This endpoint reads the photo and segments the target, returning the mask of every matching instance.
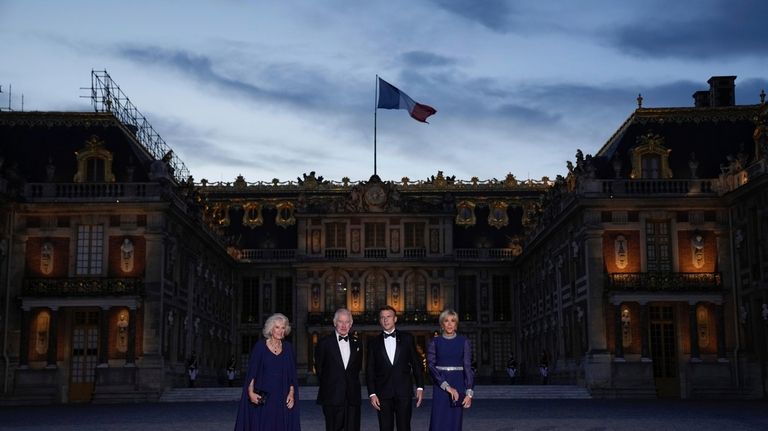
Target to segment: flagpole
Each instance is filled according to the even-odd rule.
[[[374,118],[374,175],[378,174],[377,173],[377,116],[378,94],[378,75],[376,75],[375,95]]]

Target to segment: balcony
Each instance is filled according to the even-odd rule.
[[[510,261],[514,258],[513,249],[507,248],[456,248],[454,252],[456,260],[487,261]]]
[[[364,250],[364,257],[368,259],[383,259],[387,258],[387,250],[384,248],[368,248]]]
[[[722,288],[721,273],[666,273],[646,272],[644,273],[618,273],[608,274],[606,290],[610,291],[655,292],[720,292]]]
[[[139,278],[35,278],[25,280],[22,292],[23,296],[32,297],[69,297],[142,296],[144,292],[143,280]]]
[[[325,258],[328,259],[334,260],[339,259],[346,259],[347,257],[347,251],[346,249],[338,248],[326,248],[325,253]]]
[[[403,257],[411,259],[416,258],[422,258],[426,257],[426,249],[422,247],[418,248],[405,248],[403,251]]]
[[[24,186],[24,196],[31,201],[98,201],[131,200],[145,200],[149,197],[159,196],[161,192],[160,186],[156,183],[29,183]]]
[[[593,187],[598,184],[591,185],[585,183],[585,191],[602,191],[602,193],[612,196],[630,196],[649,195],[653,196],[662,195],[678,195],[685,196],[690,195],[711,194],[715,193],[714,181],[705,179],[636,179],[632,180],[591,180],[601,184],[597,187]]]
[[[434,324],[436,323],[440,313],[438,312],[433,313],[425,311],[417,311],[412,311],[398,312],[398,324],[409,323],[425,323]],[[378,311],[368,311],[360,313],[353,313],[353,319],[355,324],[360,325],[379,325],[378,315]],[[318,325],[332,324],[335,312],[324,312],[320,313],[308,313],[308,323]]]
[[[276,261],[290,261],[296,259],[296,249],[241,249],[240,260],[242,262],[253,262]]]

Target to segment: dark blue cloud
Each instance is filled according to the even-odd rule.
[[[269,82],[277,89],[272,89],[245,81],[226,76],[216,71],[212,61],[208,56],[194,54],[184,50],[174,50],[150,46],[126,46],[118,49],[119,55],[131,61],[142,64],[149,64],[173,69],[186,75],[202,83],[219,87],[253,99],[280,102],[305,107],[324,104],[323,94],[316,91],[309,84],[317,82],[317,76],[310,80],[308,76],[296,77],[298,67],[294,68],[289,65],[278,66],[274,65],[266,66],[264,71],[266,75],[276,79],[289,80],[292,85],[273,81]],[[304,88],[294,85],[297,81],[303,84]]]
[[[511,2],[504,0],[432,0],[435,4],[444,9],[468,20],[476,22],[496,32],[507,32],[513,28]]]
[[[450,66],[457,63],[455,59],[424,51],[411,51],[401,54],[401,58],[405,66],[412,67],[435,67]]]
[[[765,42],[768,37],[768,26],[765,21],[768,16],[768,3],[764,0],[716,0],[708,4],[700,5],[700,9],[691,8],[685,16],[671,16],[660,13],[655,13],[652,20],[644,17],[636,23],[615,30],[610,41],[619,49],[630,54],[642,57],[706,59],[748,56],[765,56],[768,52],[768,46]]]

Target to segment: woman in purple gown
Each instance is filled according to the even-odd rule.
[[[472,404],[474,380],[474,374],[471,367],[471,347],[468,339],[457,334],[458,316],[455,311],[448,309],[440,314],[439,318],[442,334],[433,338],[429,345],[427,355],[428,367],[434,383],[432,401],[432,406],[429,431],[462,431],[463,410],[469,408]]]
[[[298,386],[294,352],[290,343],[282,339],[291,332],[288,318],[282,314],[276,313],[268,318],[264,326],[263,333],[265,340],[258,341],[251,351],[247,373],[245,379],[235,425],[235,431],[300,431],[298,400]]]

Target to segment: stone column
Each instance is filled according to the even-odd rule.
[[[58,317],[58,311],[56,307],[52,307],[50,313],[49,335],[48,340],[47,364],[46,368],[57,368],[57,337],[58,327],[57,323]]]
[[[102,307],[99,314],[99,320],[100,324],[99,333],[99,355],[98,359],[99,363],[97,367],[101,368],[108,367],[108,351],[109,329],[109,307]]]
[[[701,362],[698,341],[698,324],[696,312],[697,304],[695,303],[689,303],[689,326],[690,350],[690,362]]]
[[[718,361],[722,362],[727,361],[726,356],[725,329],[724,313],[722,304],[716,304],[715,307],[716,332],[717,336],[717,353]]]
[[[135,362],[136,328],[136,321],[137,317],[136,308],[131,307],[129,310],[128,340],[126,356],[126,366],[135,366]]]
[[[621,307],[621,303],[613,305],[614,309],[615,321],[615,349],[614,356],[615,360],[624,360],[623,343],[622,319],[621,321],[622,314]]]
[[[588,308],[586,317],[588,321],[588,348],[590,354],[607,354],[606,321],[604,290],[605,282],[603,257],[602,252],[602,231],[595,230],[588,232],[585,240],[583,253],[586,253],[585,263],[587,267],[587,274],[589,282],[588,291]]]
[[[645,302],[641,302],[640,322],[641,334],[641,361],[650,361],[649,334],[650,329],[649,326],[650,325],[649,318],[649,305]]]
[[[29,357],[29,325],[31,312],[29,308],[24,308],[20,314],[20,319],[19,360],[19,368],[25,369],[28,368]]]

